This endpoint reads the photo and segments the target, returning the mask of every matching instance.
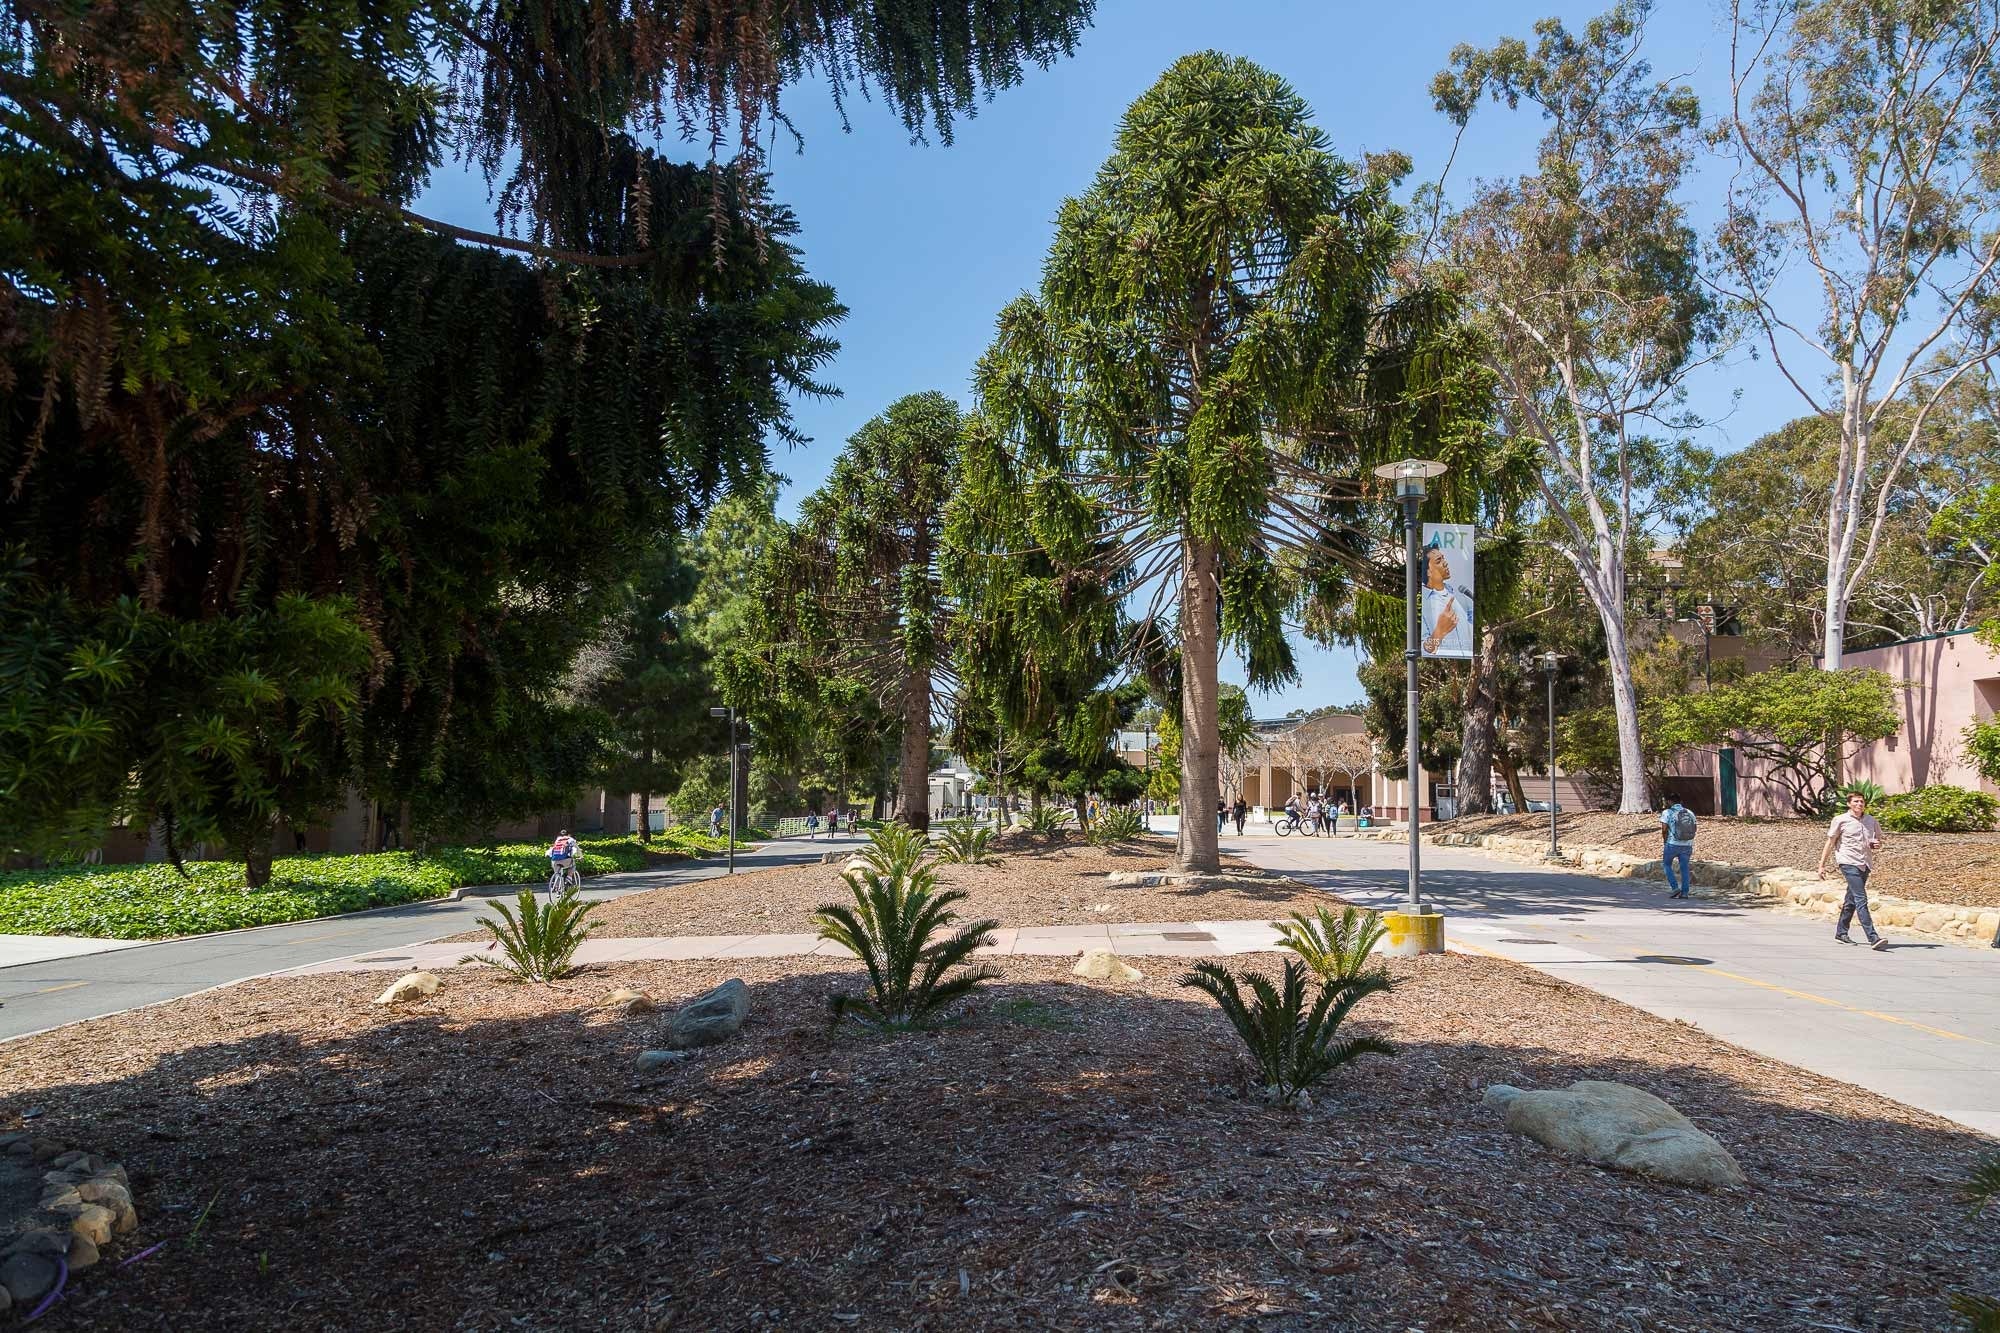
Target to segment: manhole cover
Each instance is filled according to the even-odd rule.
[[[1167,940],[1193,942],[1213,942],[1215,938],[1211,933],[1194,931],[1192,932],[1164,932],[1162,938]]]
[[[1540,939],[1518,938],[1502,938],[1496,942],[1521,945],[1555,945],[1555,941]]]

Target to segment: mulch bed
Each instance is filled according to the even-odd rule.
[[[1250,1096],[1246,1065],[1220,1014],[1162,958],[1135,984],[1077,982],[1066,960],[1009,958],[953,1027],[892,1040],[826,1026],[826,993],[859,983],[853,966],[806,960],[619,964],[544,989],[456,971],[436,997],[390,1011],[370,1005],[380,975],[267,979],[10,1043],[0,1073],[0,1123],[38,1107],[37,1128],[100,1145],[131,1170],[145,1227],[76,1285],[43,1327],[191,1330],[928,1328],[932,1329],[1943,1330],[1950,1289],[2000,1284],[1995,1228],[1970,1220],[1955,1190],[1989,1139],[1501,961],[1453,955],[1392,963],[1400,987],[1363,1003],[1356,1020],[1403,1049],[1349,1066],[1306,1113],[1277,1111]],[[1707,1195],[1577,1164],[1505,1132],[1479,1099],[1486,1085],[1558,1086],[1583,1077],[1623,1079],[1662,1095],[1731,1148],[1753,1184]],[[678,1001],[734,974],[752,984],[752,1017],[736,1039],[642,1081],[632,1071],[664,1023],[593,1007],[617,984]],[[114,1262],[164,1240],[164,1248],[126,1269]]]
[[[1870,891],[1932,902],[1968,906],[2000,906],[2000,832],[1965,834],[1924,834],[1888,832],[1870,879]],[[1814,871],[1826,834],[1825,821],[1709,817],[1700,819],[1695,854],[1697,858],[1759,868],[1787,866]],[[1661,844],[1657,814],[1639,815],[1587,812],[1558,815],[1558,833],[1561,841],[1606,846],[1632,854],[1657,855]],[[1452,832],[1546,837],[1548,815],[1465,816],[1446,825]]]
[[[1172,843],[1157,839],[1110,848],[1076,844],[1045,848],[1018,839],[1001,843],[999,865],[938,867],[941,884],[969,894],[955,909],[963,920],[996,919],[1004,926],[1020,926],[1209,920],[1280,919],[1292,911],[1339,901],[1330,895],[1271,874],[1269,884],[1200,888],[1176,886],[1112,887],[1104,877],[1112,871],[1162,870],[1172,858]],[[838,865],[811,864],[746,873],[630,894],[594,908],[591,917],[599,937],[648,937],[708,934],[812,932],[812,912],[826,903],[852,901]],[[858,840],[833,844],[826,850],[855,851],[866,844]],[[484,939],[484,934],[466,934],[455,938]]]

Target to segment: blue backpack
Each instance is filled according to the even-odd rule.
[[[1674,842],[1691,843],[1695,840],[1697,823],[1695,815],[1684,807],[1679,807],[1674,815],[1671,827]]]

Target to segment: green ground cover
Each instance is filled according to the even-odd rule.
[[[549,874],[544,845],[537,843],[437,847],[420,858],[400,851],[363,855],[296,856],[276,860],[271,881],[260,890],[245,889],[240,862],[190,862],[186,879],[165,863],[47,868],[0,873],[0,933],[82,935],[106,938],[149,939],[300,920],[442,897],[463,886],[543,882]],[[725,841],[678,827],[655,836],[649,848],[634,837],[582,839],[581,869],[586,876],[643,869],[667,855],[711,855],[726,848]]]

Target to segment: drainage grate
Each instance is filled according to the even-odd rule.
[[[1195,931],[1184,931],[1182,932],[1163,932],[1162,938],[1168,940],[1190,942],[1214,942],[1215,936],[1211,933]]]
[[[1522,938],[1502,938],[1496,942],[1520,945],[1553,945],[1557,942],[1550,940]]]
[[[409,961],[411,956],[407,955],[371,955],[358,958],[354,961],[366,963],[393,961]]]

